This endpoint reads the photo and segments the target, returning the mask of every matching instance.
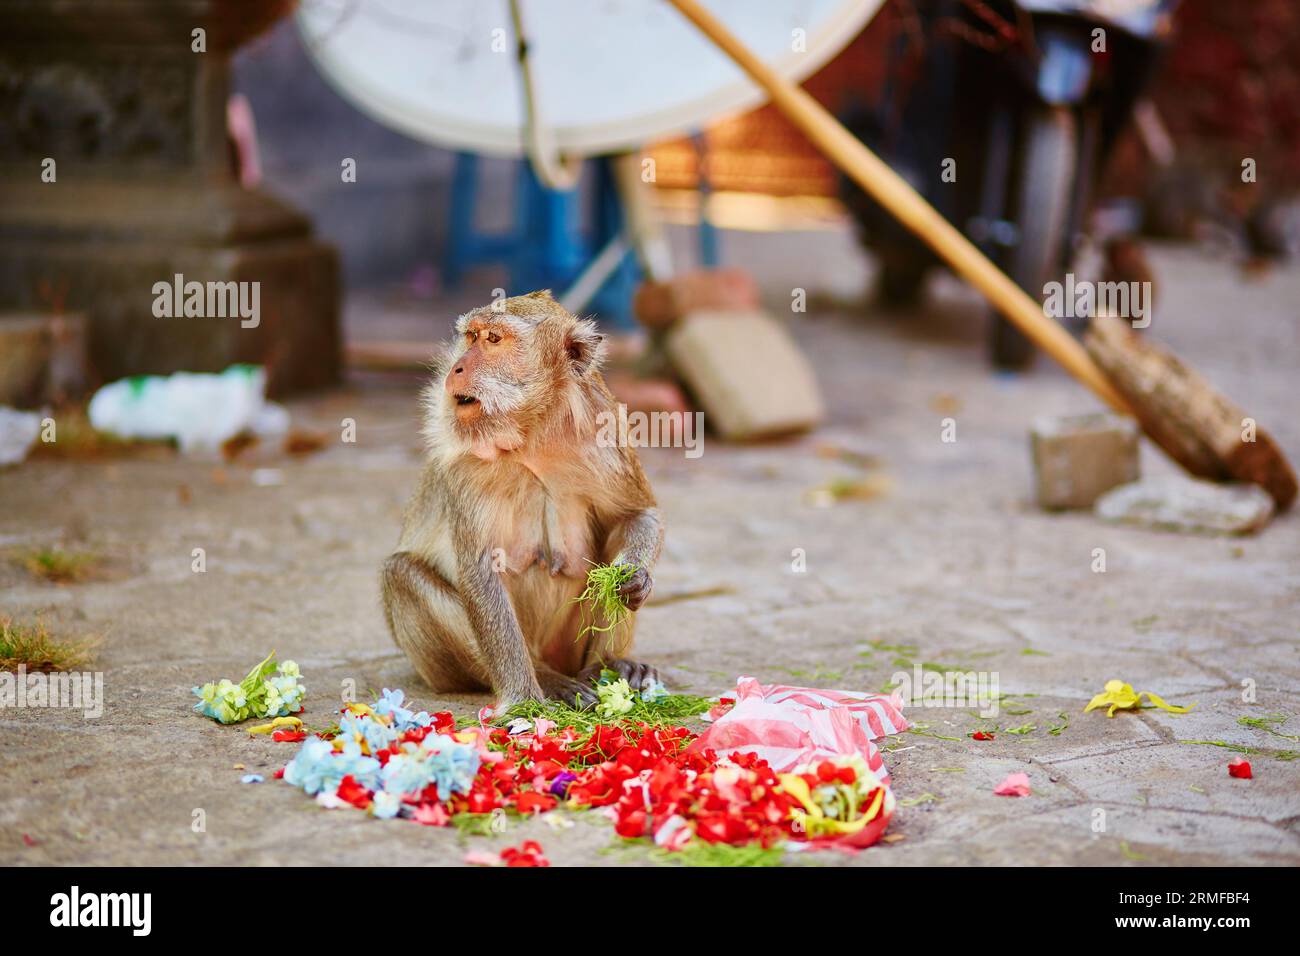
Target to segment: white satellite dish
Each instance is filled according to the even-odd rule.
[[[318,68],[345,97],[376,120],[413,137],[443,147],[513,158],[525,154],[525,105],[509,0],[303,0],[296,15],[302,36]],[[556,150],[570,158],[624,151],[702,126],[715,118],[758,106],[766,95],[688,21],[663,0],[521,0],[536,112]],[[804,80],[846,46],[880,7],[884,0],[707,0],[705,5],[768,64],[792,81]]]

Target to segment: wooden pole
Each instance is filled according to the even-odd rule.
[[[929,246],[1031,340],[1115,410],[1132,415],[1132,409],[1084,349],[1061,325],[1045,316],[1040,305],[1009,278],[895,172],[848,131],[809,94],[768,67],[695,0],[669,0],[770,95],[773,104],[837,166]]]

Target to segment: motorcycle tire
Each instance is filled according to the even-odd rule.
[[[1009,257],[1009,276],[1035,299],[1042,299],[1044,283],[1056,278],[1067,258],[1069,238],[1067,234],[1077,166],[1078,123],[1073,111],[1064,107],[1046,107],[1030,117],[1022,141],[1014,213],[1019,232],[1019,241]],[[993,363],[1003,369],[1023,369],[1033,361],[1035,351],[1031,342],[1013,325],[995,312],[992,316],[990,350]]]

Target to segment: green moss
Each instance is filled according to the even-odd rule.
[[[57,548],[30,549],[21,553],[18,559],[20,564],[33,576],[53,583],[64,584],[81,582],[93,576],[100,566],[100,559],[98,555],[91,553],[68,552]]]

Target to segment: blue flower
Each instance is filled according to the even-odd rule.
[[[368,716],[346,713],[339,720],[339,735],[350,741],[364,741],[371,754],[386,748],[398,738],[398,730]]]
[[[384,688],[383,692],[372,708],[377,715],[390,717],[395,728],[402,732],[418,727],[428,727],[433,720],[427,712],[414,713],[404,706],[404,693],[401,689],[391,690]]]
[[[643,684],[640,693],[641,701],[648,703],[654,703],[669,695],[667,688],[659,679],[653,678],[647,683]]]
[[[374,793],[370,809],[375,818],[390,819],[397,816],[403,806],[399,796],[381,790]]]
[[[431,734],[420,743],[420,751],[427,754],[426,761],[429,765],[430,780],[437,785],[439,796],[444,799],[452,793],[468,793],[480,766],[480,756],[472,745],[458,743],[445,735]]]
[[[359,744],[352,740],[345,741],[342,752],[336,752],[330,742],[313,737],[305,741],[298,752],[285,768],[284,777],[286,781],[312,795],[322,792],[335,793],[343,777],[350,774],[362,785],[373,790],[377,786],[379,762],[362,754]]]
[[[417,754],[401,753],[390,757],[381,772],[381,779],[384,790],[393,794],[411,794],[420,792],[433,781],[433,768],[430,761]]]

